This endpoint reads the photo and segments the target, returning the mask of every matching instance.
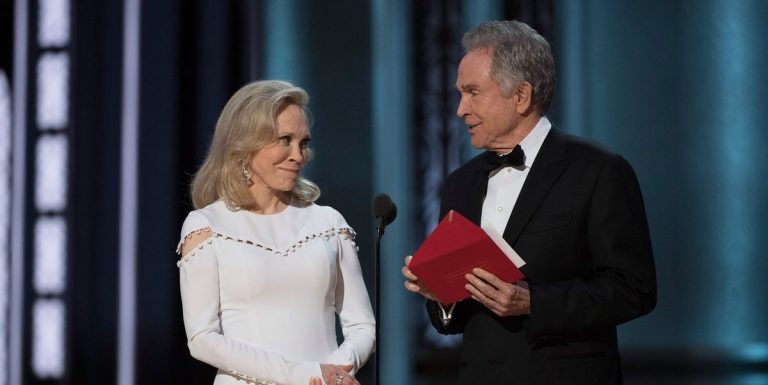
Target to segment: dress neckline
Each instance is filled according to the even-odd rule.
[[[296,208],[292,204],[287,204],[285,208],[277,212],[267,214],[255,212],[248,210],[239,210],[247,214],[247,216],[255,218],[276,218],[285,215]]]

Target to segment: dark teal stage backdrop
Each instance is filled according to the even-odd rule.
[[[758,242],[768,233],[768,182],[768,157],[760,147],[768,138],[768,125],[760,107],[768,97],[768,26],[768,3],[757,0],[727,1],[653,1],[635,2],[554,0],[553,43],[559,67],[559,87],[551,117],[559,128],[601,141],[625,155],[634,165],[644,191],[658,267],[659,303],[654,313],[619,328],[623,347],[630,357],[653,358],[659,351],[719,355],[725,360],[768,361],[768,302],[763,299],[768,290],[768,260]],[[274,18],[285,21],[287,11],[296,22],[291,28],[276,21],[269,23],[278,33],[267,33],[266,74],[294,77],[314,92],[317,129],[318,164],[325,165],[317,175],[326,182],[332,204],[346,206],[364,222],[365,215],[353,208],[377,192],[389,191],[403,207],[414,206],[412,179],[420,177],[404,161],[421,153],[402,132],[415,128],[408,118],[421,90],[409,88],[411,73],[406,57],[415,49],[404,34],[420,22],[401,1],[372,1],[370,7],[350,4],[332,16],[303,3],[284,2],[272,5]],[[386,380],[405,382],[411,364],[413,343],[402,330],[411,327],[422,309],[401,293],[397,264],[424,236],[411,231],[413,215],[403,209],[387,234],[397,242],[385,243],[384,292],[382,327],[384,335],[383,367]],[[501,15],[502,2],[467,2],[462,2],[464,18]],[[350,30],[338,25],[361,26],[360,36],[347,36]],[[359,46],[362,36],[370,38],[370,47]],[[337,17],[331,26],[317,18]],[[367,21],[349,21],[350,13]],[[339,38],[347,42],[343,49],[336,45]],[[338,194],[341,189],[362,194]],[[328,124],[339,119],[339,125],[331,129]]]
[[[658,270],[659,300],[654,313],[620,328],[624,350],[639,349],[724,353],[722,358],[766,363],[768,359],[768,279],[768,260],[764,242],[768,233],[768,152],[763,148],[768,138],[765,103],[768,97],[768,3],[759,0],[721,1],[691,1],[597,2],[558,1],[556,7],[558,31],[557,44],[560,65],[559,126],[604,142],[621,151],[635,166],[645,195]]]
[[[12,360],[25,385],[115,383],[118,367],[120,284],[119,249],[121,193],[138,191],[135,292],[133,375],[136,384],[211,384],[214,370],[190,357],[185,343],[174,251],[181,223],[189,210],[188,182],[204,157],[218,113],[234,91],[247,82],[265,77],[291,80],[309,90],[314,117],[313,144],[316,156],[306,173],[324,190],[319,203],[336,207],[357,231],[361,262],[369,289],[373,289],[374,222],[369,204],[376,193],[388,192],[399,206],[398,218],[387,229],[382,248],[381,385],[451,384],[458,367],[456,348],[434,348],[435,336],[425,337],[424,308],[420,300],[404,290],[399,270],[404,256],[413,252],[439,218],[428,215],[436,206],[436,180],[475,153],[466,142],[465,127],[453,114],[456,98],[453,88],[460,32],[485,20],[515,16],[536,25],[552,42],[560,76],[550,118],[558,128],[600,141],[622,153],[635,167],[644,194],[658,270],[658,306],[651,314],[619,327],[627,384],[684,383],[666,377],[686,367],[692,376],[746,370],[750,382],[703,380],[696,384],[768,384],[768,254],[764,241],[768,241],[768,117],[768,1],[760,0],[417,0],[341,0],[330,2],[291,0],[142,0],[135,3],[70,0],[72,21],[70,194],[72,215],[67,276],[66,374],[59,380],[39,379],[31,368],[33,254],[20,252],[25,286],[14,294],[22,303],[25,332],[19,339],[21,355]],[[121,186],[123,70],[124,4],[140,4],[139,72],[137,186]],[[8,75],[30,74],[11,89],[28,89],[26,120],[34,123],[35,51],[30,51],[27,68],[13,68],[12,37],[0,37],[0,69]],[[0,0],[1,32],[8,34],[10,23],[38,28],[32,21],[42,1]],[[29,20],[17,21],[20,3],[30,7]],[[371,384],[371,363],[359,374],[364,384]],[[33,234],[31,218],[23,221],[24,234]],[[28,169],[25,177],[31,187],[35,170]],[[36,125],[29,123],[26,132],[35,133]],[[32,235],[19,242],[32,245]]]

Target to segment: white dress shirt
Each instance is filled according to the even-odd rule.
[[[509,166],[500,168],[490,173],[486,195],[482,206],[481,221],[482,226],[489,224],[493,226],[499,234],[503,235],[513,209],[516,203],[524,183],[536,157],[547,135],[551,129],[551,122],[543,115],[530,133],[519,143],[525,155],[524,164],[518,167]],[[443,305],[439,303],[441,321],[445,327],[450,321],[455,305],[454,303],[446,309]]]
[[[551,128],[551,124],[547,118],[543,116],[529,134],[519,143],[525,155],[524,165],[517,167],[508,166],[492,171],[489,178],[487,191],[482,209],[481,222],[483,226],[490,224],[497,230],[499,234],[503,234],[512,211],[518,198],[523,185],[543,142]]]

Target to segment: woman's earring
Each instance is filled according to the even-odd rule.
[[[253,180],[251,179],[251,175],[249,171],[245,168],[245,163],[241,163],[241,180],[249,186],[249,187],[253,185]]]

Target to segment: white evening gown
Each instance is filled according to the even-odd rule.
[[[362,277],[353,232],[339,212],[331,208],[312,204],[306,207],[289,206],[281,212],[273,215],[261,215],[246,211],[230,211],[221,200],[204,208],[190,212],[183,225],[178,251],[188,235],[198,231],[211,230],[210,237],[179,260],[181,297],[188,345],[192,356],[219,369],[213,384],[249,384],[308,385],[311,377],[322,377],[319,363],[352,364],[355,372],[365,363],[374,348],[375,322],[369,298]],[[344,341],[338,346],[336,337],[335,312],[339,315]]]

